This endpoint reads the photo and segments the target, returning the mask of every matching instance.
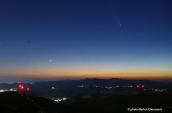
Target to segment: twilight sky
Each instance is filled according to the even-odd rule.
[[[0,4],[0,82],[6,81],[26,79],[69,79],[92,78],[112,78],[135,79],[164,80],[172,80],[172,0],[1,0]]]

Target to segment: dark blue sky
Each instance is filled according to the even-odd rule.
[[[117,78],[162,79],[172,79],[172,16],[172,0],[1,0],[0,3],[0,70],[0,78],[7,78],[16,79],[20,77],[25,78],[50,78],[63,79],[70,78],[74,79],[95,77],[93,78]]]

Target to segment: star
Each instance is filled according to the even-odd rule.
[[[50,61],[51,63],[51,60]]]

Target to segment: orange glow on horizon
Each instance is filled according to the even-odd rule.
[[[132,72],[134,73],[92,73],[94,74],[89,73],[85,74],[81,73],[69,73],[71,74],[65,73],[57,73],[59,74],[51,73],[18,73],[11,75],[14,77],[30,78],[51,79],[78,79],[91,78],[95,78],[106,79],[113,78],[130,79],[140,79],[157,80],[172,80],[172,73],[163,72],[161,73],[136,73]]]

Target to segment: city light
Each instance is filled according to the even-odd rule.
[[[60,99],[51,99],[54,100],[56,102],[58,102],[66,100],[68,98],[62,98]]]

